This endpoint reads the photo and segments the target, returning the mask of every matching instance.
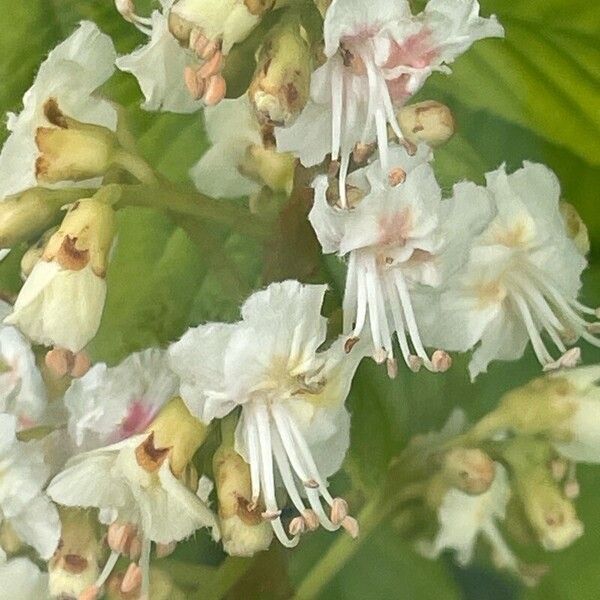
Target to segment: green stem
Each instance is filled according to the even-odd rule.
[[[153,169],[146,161],[139,156],[121,148],[115,152],[113,159],[114,164],[122,168],[131,174],[143,184],[156,185],[158,182],[158,178]]]
[[[192,600],[221,600],[226,594],[251,567],[254,561],[251,559],[235,557],[228,557],[212,575],[207,581],[201,583],[196,593],[189,596]]]
[[[319,561],[306,576],[297,590],[294,600],[311,600],[317,597],[347,562],[352,558],[374,530],[386,518],[393,505],[386,504],[382,495],[377,495],[364,506],[357,519],[360,525],[360,537],[354,541],[350,536],[339,536]]]
[[[224,225],[236,231],[262,239],[268,237],[270,228],[267,223],[251,215],[246,209],[227,201],[216,200],[207,196],[173,186],[127,185],[121,185],[122,196],[119,205],[124,206],[143,206],[157,208],[181,215]]]

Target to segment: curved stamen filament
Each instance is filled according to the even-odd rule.
[[[102,587],[108,579],[115,567],[120,555],[118,552],[112,551],[103,569],[98,578],[94,584],[96,588],[101,589]]]
[[[257,436],[259,441],[260,453],[260,476],[263,492],[263,497],[267,511],[271,515],[270,522],[275,534],[283,545],[290,548],[296,546],[299,540],[299,535],[289,539],[281,522],[280,514],[275,495],[275,488],[273,466],[273,450],[271,436],[271,429],[269,415],[266,406],[262,404],[258,404],[253,407],[249,407],[249,413],[248,426],[252,427],[256,427]]]
[[[143,539],[139,564],[142,572],[141,598],[146,599],[150,599],[150,563],[151,543],[151,539]]]

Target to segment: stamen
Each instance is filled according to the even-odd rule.
[[[129,594],[139,589],[142,584],[143,575],[142,570],[137,564],[132,562],[129,565],[121,583],[120,589],[125,594]]]
[[[402,168],[397,167],[390,170],[388,174],[388,181],[391,187],[395,187],[405,182],[407,174]]]
[[[115,567],[120,555],[118,552],[112,551],[103,569],[95,583],[93,587],[94,587],[100,590],[105,583]]]
[[[142,548],[139,565],[142,573],[141,592],[142,599],[150,599],[150,562],[151,544],[151,540],[145,538],[142,542]]]
[[[272,432],[274,454],[278,468],[280,474],[289,497],[292,502],[300,514],[303,515],[306,509],[304,503],[301,498],[294,480],[286,453],[277,427],[275,427]]]
[[[292,519],[289,525],[288,531],[291,536],[300,536],[305,532],[306,528],[306,524],[304,519],[301,515]]]
[[[243,425],[246,432],[246,440],[248,448],[250,464],[252,497],[251,503],[252,509],[256,508],[260,494],[260,448],[258,440],[258,436],[253,419],[247,417],[244,411],[241,418],[244,419]]]
[[[355,326],[352,335],[353,338],[359,338],[366,321],[367,307],[367,298],[365,277],[364,268],[362,265],[357,265],[356,275],[357,273],[357,312]]]
[[[340,525],[343,521],[348,515],[348,504],[344,499],[340,498],[334,498],[331,508],[331,518],[332,522],[336,525]]]
[[[347,198],[346,182],[349,166],[350,158],[350,154],[344,152],[342,156],[340,171],[339,176],[339,186],[340,204],[343,209],[346,209],[348,205]]]
[[[382,348],[382,339],[380,329],[381,320],[380,322],[379,304],[377,298],[376,278],[372,270],[372,265],[370,265],[365,268],[364,278],[365,277],[371,334],[376,355],[379,352],[379,358],[381,358],[381,353],[378,351]],[[379,360],[378,362],[384,362],[386,357],[384,353],[383,361]],[[383,316],[385,320],[385,314]]]
[[[442,350],[436,350],[432,356],[432,365],[434,370],[441,373],[446,372],[452,365],[452,359],[448,353]]]
[[[311,509],[305,509],[302,513],[304,520],[309,531],[314,531],[318,529],[319,525],[319,521],[318,517],[315,512]]]
[[[358,521],[354,518],[350,516],[346,516],[342,521],[341,525],[350,535],[353,539],[357,539],[359,535],[359,526]]]
[[[512,292],[512,297],[517,306],[518,311],[521,316],[532,344],[532,346],[540,364],[547,365],[554,363],[554,361],[547,349],[536,327],[526,302],[520,294]]]
[[[334,68],[332,74],[331,92],[332,94],[332,140],[331,157],[333,161],[337,160],[341,149],[343,109],[344,77],[343,68]]]
[[[544,365],[543,370],[546,371],[556,370],[562,368],[574,368],[580,362],[581,358],[581,352],[580,348],[576,347],[570,349],[566,352],[558,359]]]
[[[356,253],[351,252],[349,256],[346,278],[346,283],[342,309],[343,311],[343,330],[345,334],[352,330],[353,323],[353,319],[356,314],[357,308],[357,283],[356,264],[357,262]]]
[[[386,364],[388,377],[391,379],[395,379],[397,377],[398,373],[398,366],[397,361],[393,358],[388,358]]]
[[[567,481],[565,482],[564,491],[565,495],[569,500],[573,500],[577,498],[580,493],[580,488],[576,473],[576,462],[569,462],[568,466],[567,477]]]
[[[416,352],[418,357],[422,359],[427,368],[432,369],[432,364],[423,346],[420,336],[407,285],[401,272],[396,270],[394,274],[394,279],[400,300],[401,307],[405,316],[412,343]]]

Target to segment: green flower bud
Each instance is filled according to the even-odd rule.
[[[585,257],[590,251],[590,241],[587,227],[575,207],[567,202],[561,200],[560,207],[560,212],[564,220],[567,234],[573,241],[580,253]]]
[[[213,468],[219,505],[219,512],[221,531],[224,550],[232,556],[252,556],[257,552],[268,549],[272,540],[273,534],[270,524],[262,519],[261,512],[265,509],[258,505],[255,499],[251,499],[251,483],[249,466],[237,452],[226,441],[216,452],[213,459]]]
[[[304,31],[298,22],[287,22],[274,30],[264,43],[257,53],[257,67],[249,89],[249,97],[260,120],[281,126],[291,125],[303,109],[309,97],[312,63],[309,45]]]
[[[50,183],[65,181],[80,181],[104,175],[112,164],[118,143],[115,133],[104,127],[80,122],[64,114],[59,107],[55,99],[51,98],[43,106],[45,117],[53,127],[38,127],[35,140],[40,153],[36,161],[36,176],[39,182]]]
[[[405,139],[409,142],[416,145],[423,142],[433,147],[440,146],[451,138],[455,131],[455,122],[452,113],[448,107],[436,101],[426,101],[406,106],[398,112],[398,121]]]

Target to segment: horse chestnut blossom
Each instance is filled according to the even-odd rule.
[[[419,545],[419,550],[428,558],[438,558],[446,549],[455,550],[457,562],[463,566],[471,562],[477,541],[480,536],[486,539],[494,551],[494,558],[497,565],[518,572],[518,561],[504,540],[498,528],[498,522],[505,519],[506,509],[510,496],[510,487],[505,468],[500,463],[494,463],[495,474],[491,486],[481,494],[470,494],[456,488],[449,489],[444,495],[437,512],[439,528],[433,540],[429,541],[423,540]]]
[[[447,65],[464,52],[476,41],[488,37],[501,37],[504,31],[494,17],[486,19],[479,16],[479,3],[475,0],[430,0],[422,13],[413,16],[408,0],[377,0],[370,2],[351,0],[334,0],[325,15],[324,32],[326,63],[313,73],[311,84],[311,100],[292,127],[276,129],[277,145],[280,150],[294,152],[307,167],[320,163],[329,152],[333,161],[341,158],[340,193],[345,194],[344,182],[354,145],[377,141],[381,157],[381,165],[386,173],[389,166],[388,149],[388,124],[400,141],[404,139],[395,111],[420,89],[430,74],[436,71],[449,72]]]
[[[162,10],[154,10],[149,20],[132,12],[125,13],[126,17],[150,38],[148,43],[129,54],[118,57],[115,63],[120,70],[131,73],[136,77],[145,99],[141,107],[150,111],[160,110],[180,113],[192,113],[202,108],[202,102],[191,96],[185,84],[183,73],[188,65],[193,64],[193,57],[183,49],[169,30],[168,19],[168,11],[173,2],[162,0]]]
[[[423,345],[411,294],[414,289],[424,286],[435,287],[441,283],[441,272],[436,258],[444,249],[444,240],[441,234],[441,190],[429,165],[430,151],[423,144],[415,156],[409,156],[404,148],[395,147],[389,152],[402,183],[383,177],[379,160],[353,173],[349,179],[348,198],[354,201],[350,208],[342,208],[325,175],[315,180],[315,202],[309,217],[325,253],[336,253],[340,256],[349,256],[344,299],[344,332],[348,337],[346,347],[348,353],[365,330],[370,330],[373,358],[380,363],[387,362],[388,372],[392,378],[397,370],[391,336],[397,335],[404,361],[415,372],[423,365],[434,371],[444,371],[450,366],[450,358],[444,351],[436,351],[430,359]]]
[[[109,367],[104,363],[97,363],[81,378],[73,380],[64,397],[64,403],[69,412],[69,431],[78,447],[87,450],[118,442],[144,432],[157,415],[160,410],[176,393],[179,382],[169,368],[164,352],[155,348],[130,355],[117,366]]]
[[[46,134],[51,132],[44,108],[50,99],[68,116],[79,121],[100,126],[115,131],[117,123],[117,111],[110,102],[93,94],[113,74],[116,55],[111,39],[100,31],[94,23],[83,21],[72,35],[54,49],[40,67],[33,85],[23,96],[23,110],[17,115],[9,113],[7,124],[10,134],[0,153],[0,198],[23,191],[38,184],[38,176],[44,174],[39,145],[46,142]]]
[[[546,166],[525,162],[522,168],[509,175],[504,167],[487,174],[487,190],[493,206],[493,217],[485,230],[472,241],[467,263],[452,276],[440,299],[440,313],[424,337],[430,342],[450,350],[465,351],[478,344],[468,368],[472,378],[485,371],[492,360],[515,360],[521,356],[530,341],[536,356],[545,370],[576,365],[580,356],[579,348],[566,349],[568,345],[581,338],[596,346],[600,345],[595,333],[598,327],[595,321],[588,322],[586,316],[596,316],[596,311],[581,304],[577,299],[581,286],[580,276],[588,263],[568,234],[559,206],[560,187],[556,177]],[[558,357],[552,355],[542,337],[544,332],[560,353]],[[482,192],[472,186],[473,203]]]
[[[96,597],[113,570],[121,554],[129,554],[138,559],[138,553],[131,548],[132,543],[139,546],[139,564],[131,570],[140,575],[142,595],[149,597],[149,570],[151,546],[153,542],[164,548],[188,537],[200,527],[211,527],[216,540],[219,536],[217,523],[213,514],[201,499],[187,487],[183,480],[195,451],[204,440],[205,428],[190,415],[180,399],[174,397],[141,435],[135,435],[115,444],[76,455],[67,464],[64,470],[53,479],[48,488],[48,494],[55,502],[68,507],[94,507],[100,510],[100,521],[109,526],[108,542],[112,552],[96,583],[88,591],[90,597]]]
[[[277,152],[272,137],[272,128],[267,125],[259,126],[247,95],[247,93],[237,99],[226,99],[216,106],[206,108],[204,112],[206,130],[212,146],[192,169],[190,175],[198,190],[211,196],[232,198],[258,193],[264,184],[274,191],[289,193],[292,187],[294,171],[294,160],[291,155]]]
[[[326,287],[321,285],[303,285],[295,280],[274,284],[250,297],[242,307],[242,320],[234,324],[209,324],[190,330],[170,348],[173,369],[181,379],[180,393],[192,413],[205,423],[224,417],[239,407],[241,411],[235,434],[235,449],[250,466],[251,476],[252,505],[264,504],[263,518],[269,520],[278,539],[287,547],[296,546],[300,532],[320,526],[332,531],[342,526],[353,535],[357,534],[357,522],[349,516],[346,501],[331,496],[325,478],[339,470],[349,444],[349,416],[344,404],[353,375],[361,356],[359,351],[352,357],[346,357],[339,339],[326,350],[317,351],[326,339],[326,320],[320,313]],[[281,482],[298,513],[289,524],[289,538],[281,521],[282,512],[276,497],[277,480],[275,465]],[[326,514],[322,501],[330,507],[330,515]]]
[[[60,535],[60,525],[58,513],[55,506],[50,502],[43,489],[50,471],[44,460],[43,448],[35,442],[22,442],[17,439],[17,421],[15,417],[5,413],[0,413],[0,524],[9,527],[19,541],[34,548],[42,559],[50,559],[58,544]],[[0,546],[0,560],[4,560],[7,556]]]
[[[205,106],[215,105],[225,97],[226,83],[221,72],[226,58],[233,46],[244,39],[260,21],[263,14],[271,8],[273,1],[239,0],[161,0],[161,10],[153,11],[151,18],[136,15],[133,0],[116,0],[117,8],[122,15],[150,38],[148,43],[130,54],[120,57],[117,61],[118,68],[135,76],[145,97],[143,108],[150,110],[161,110],[182,113],[194,112]]]

